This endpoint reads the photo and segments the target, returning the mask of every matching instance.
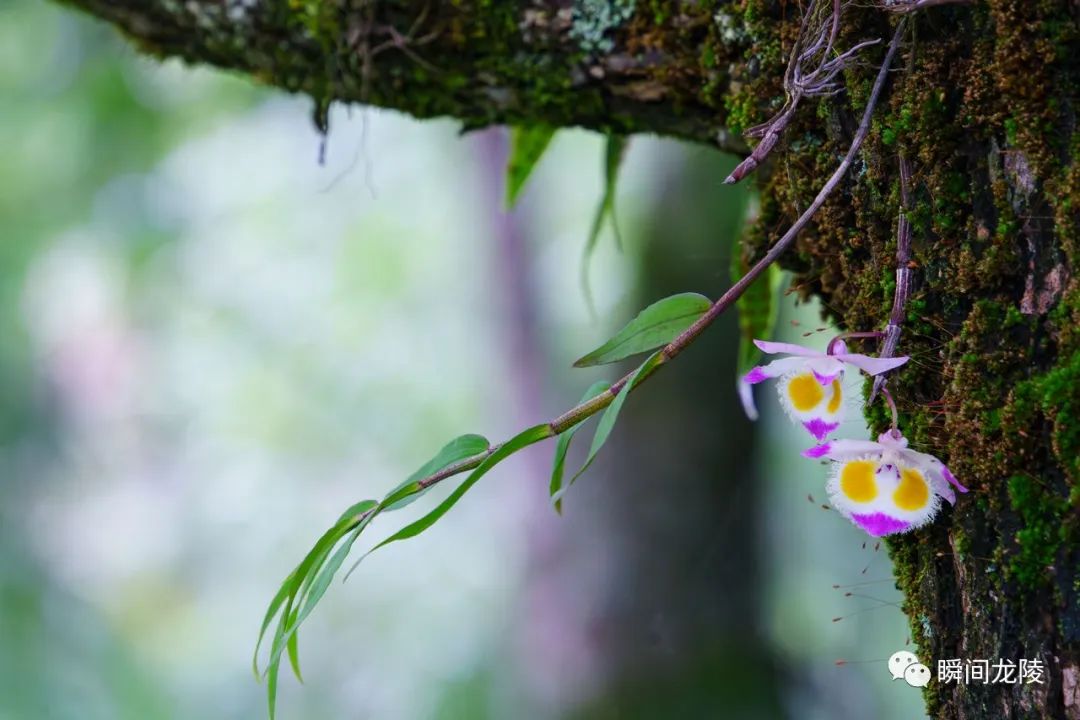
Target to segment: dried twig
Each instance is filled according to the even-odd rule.
[[[885,11],[901,14],[913,12],[925,8],[949,4],[968,4],[974,0],[882,0],[881,6]]]
[[[403,34],[393,25],[376,22],[376,4],[374,0],[367,0],[361,4],[363,12],[355,16],[346,38],[348,45],[355,50],[361,59],[361,99],[366,101],[370,96],[371,81],[374,74],[374,59],[384,52],[395,49],[403,53],[417,64],[432,72],[442,72],[419,55],[413,48],[429,44],[439,37],[440,30],[436,29],[420,37],[416,36],[427,19],[431,8],[427,3],[415,19],[407,32]],[[372,41],[378,37],[386,37],[380,42],[376,43]]]
[[[900,177],[900,207],[897,224],[897,251],[896,284],[893,304],[888,324],[885,329],[879,358],[892,358],[895,351],[901,334],[901,325],[904,319],[906,304],[911,292],[912,271],[910,266],[911,227],[907,217],[910,206],[910,168],[907,159],[901,154],[898,161]],[[875,377],[868,403],[872,403],[883,387],[886,380],[884,375]]]
[[[835,56],[834,47],[839,30],[840,17],[843,8],[841,0],[815,0],[815,4],[807,10],[803,17],[798,38],[792,50],[784,78],[785,102],[780,111],[769,120],[746,131],[747,138],[762,138],[750,155],[741,162],[724,181],[727,185],[737,182],[758,167],[774,148],[793,117],[799,102],[804,97],[827,97],[837,94],[842,88],[836,77],[861,49],[876,44],[880,40],[864,41]],[[814,67],[809,72],[805,67]]]

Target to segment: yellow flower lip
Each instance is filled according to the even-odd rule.
[[[803,373],[792,378],[787,387],[788,396],[794,408],[801,412],[808,412],[814,409],[824,398],[824,392],[820,384],[811,373]]]
[[[901,509],[907,511],[916,511],[925,508],[930,499],[930,489],[924,477],[917,469],[904,467],[901,472],[901,482],[893,493],[893,502]]]
[[[877,463],[870,459],[849,461],[841,469],[839,481],[841,491],[850,501],[858,503],[868,503],[873,501],[878,495],[877,483],[875,478]]]

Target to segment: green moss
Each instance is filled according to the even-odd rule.
[[[1023,525],[1016,533],[1015,540],[1019,549],[1009,566],[1009,574],[1022,586],[1032,588],[1049,580],[1049,573],[1063,541],[1060,518],[1064,508],[1063,503],[1042,489],[1036,479],[1017,474],[1008,480],[1008,490],[1010,502],[1023,521]]]

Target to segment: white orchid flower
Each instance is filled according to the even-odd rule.
[[[789,417],[800,424],[820,442],[839,427],[844,415],[844,401],[841,381],[848,365],[874,376],[905,364],[909,357],[879,358],[847,352],[845,343],[838,339],[830,343],[828,351],[822,352],[795,344],[754,340],[755,345],[766,354],[786,353],[791,356],[754,368],[739,380],[739,394],[748,417],[755,421],[758,416],[752,393],[752,385],[771,378],[781,378],[778,388],[782,404]]]
[[[833,505],[842,515],[871,535],[877,537],[910,531],[931,521],[939,509],[941,498],[954,505],[956,498],[953,487],[961,493],[968,492],[943,463],[934,456],[908,449],[908,442],[899,431],[894,429],[880,435],[878,441],[841,439],[827,442],[803,452],[803,456],[833,460],[833,471],[826,487]]]

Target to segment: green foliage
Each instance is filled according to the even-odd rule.
[[[413,502],[431,487],[420,487],[418,481],[455,463],[485,452],[489,449],[490,443],[484,436],[467,434],[456,438],[443,447],[438,454],[388,494],[384,501],[384,510],[396,510]]]
[[[645,352],[669,343],[705,313],[712,303],[706,296],[695,293],[681,293],[659,300],[643,310],[613,337],[601,346],[575,361],[574,367],[586,367],[616,362],[637,354]]]
[[[554,435],[551,426],[544,424],[526,430],[492,451],[486,438],[478,435],[463,435],[449,442],[436,455],[380,501],[366,500],[352,506],[319,539],[295,570],[288,575],[267,609],[260,629],[253,660],[254,673],[259,676],[258,655],[267,632],[274,619],[278,618],[266,670],[269,715],[275,717],[278,676],[282,653],[286,651],[297,679],[302,679],[299,665],[297,631],[321,599],[348,556],[361,532],[382,512],[396,510],[413,501],[428,490],[431,484],[421,485],[423,479],[483,453],[489,453],[458,488],[435,509],[375,546],[366,555],[387,544],[418,535],[436,522],[485,474],[497,464],[522,448]]]
[[[593,306],[588,272],[591,258],[594,252],[602,229],[606,220],[610,219],[617,245],[621,249],[623,244],[615,212],[616,186],[620,167],[630,140],[623,135],[608,135],[605,148],[604,167],[605,176],[603,193],[597,207],[585,246],[582,268],[582,285],[589,307]]]
[[[375,546],[369,553],[393,542],[417,536],[432,525],[454,506],[469,489],[485,474],[498,463],[524,447],[553,436],[553,431],[549,425],[542,424],[527,429],[494,450],[447,499],[425,516],[407,526]]]
[[[506,199],[506,207],[513,207],[528,179],[549,145],[556,131],[554,127],[543,125],[525,127],[514,127],[511,132],[511,150],[507,168]]]
[[[258,652],[265,634],[275,615],[279,618],[272,642],[266,673],[269,712],[271,719],[275,717],[277,681],[282,651],[288,650],[293,668],[299,678],[299,664],[297,659],[296,632],[323,594],[337,568],[327,574],[320,572],[331,550],[344,538],[348,537],[345,546],[350,548],[356,537],[378,512],[378,504],[373,500],[366,500],[355,505],[333,526],[322,535],[297,568],[287,577],[265,614],[255,651],[254,668],[258,676]],[[334,559],[339,567],[347,551],[335,553]]]
[[[590,449],[586,459],[582,466],[570,480],[569,485],[573,484],[585,471],[591,464],[607,440],[616,422],[627,397],[637,383],[663,362],[663,354],[658,351],[650,356],[631,376],[601,417],[596,429]]]
[[[330,529],[323,534],[294,571],[287,576],[265,612],[254,651],[253,670],[259,676],[258,655],[271,624],[277,618],[266,668],[268,708],[271,720],[275,717],[277,688],[282,654],[286,654],[297,678],[302,680],[298,649],[298,629],[321,600],[363,530],[382,512],[396,510],[414,501],[435,483],[425,480],[446,469],[448,475],[471,467],[475,468],[461,484],[435,508],[374,546],[358,560],[389,544],[417,536],[435,524],[493,467],[523,448],[555,435],[552,425],[545,423],[528,428],[503,444],[492,448],[486,438],[478,435],[462,435],[446,444],[436,455],[379,501],[365,500],[349,508]],[[646,309],[620,333],[599,357],[624,357],[666,343],[710,307],[707,297],[685,293],[663,300]],[[664,361],[662,352],[654,352],[628,379],[600,418],[585,464],[563,488],[565,458],[572,439],[584,420],[564,431],[557,444],[550,492],[557,509],[561,510],[561,495],[589,467],[610,436],[626,398],[637,383]],[[597,397],[609,387],[603,381],[589,388],[582,402]]]
[[[561,514],[562,497],[569,488],[571,483],[563,487],[563,481],[566,456],[573,437],[585,422],[582,421],[562,433],[558,439],[554,456],[549,491],[554,506],[557,512]],[[611,385],[605,381],[598,381],[589,388],[581,399],[583,403],[607,390]]]

